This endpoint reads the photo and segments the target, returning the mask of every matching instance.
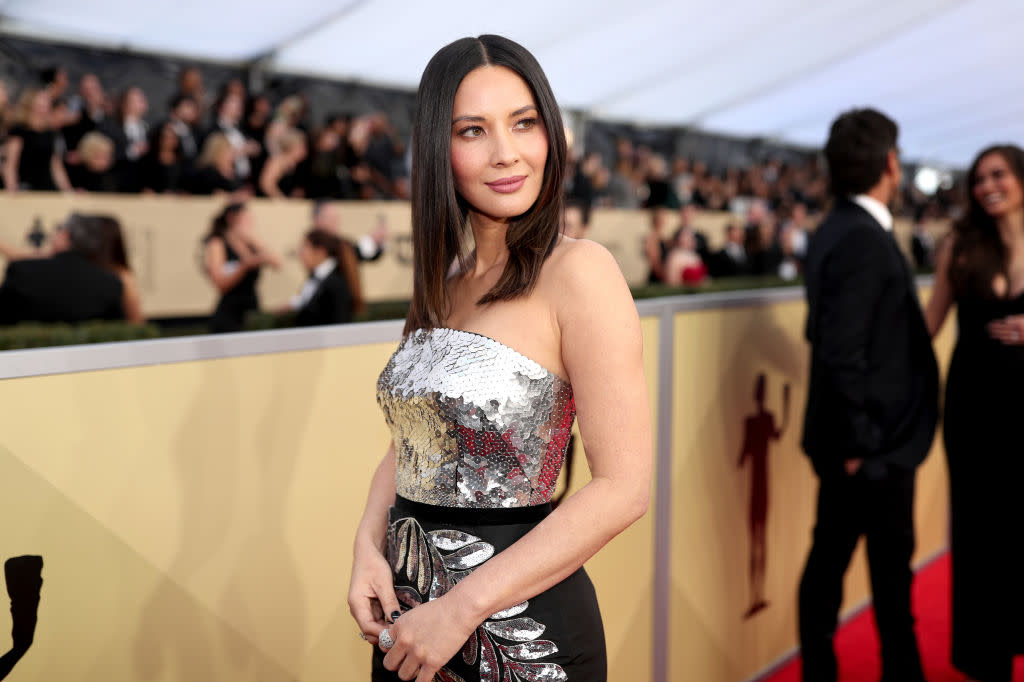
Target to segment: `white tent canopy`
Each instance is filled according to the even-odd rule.
[[[427,60],[442,44],[466,35],[496,32],[519,41],[534,53],[546,71],[562,106],[600,118],[650,124],[689,126],[715,132],[820,146],[835,113],[856,106],[874,106],[887,112],[901,124],[901,146],[907,158],[963,167],[981,147],[996,141],[1024,141],[1024,91],[1014,77],[1024,56],[1024,3],[1020,0],[630,0],[519,0],[513,3],[470,3],[447,0],[292,0],[282,3],[255,3],[250,0],[147,0],[126,5],[123,0],[0,0],[1,31],[224,61],[262,60],[271,69],[414,89]]]

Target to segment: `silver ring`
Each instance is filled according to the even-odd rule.
[[[386,627],[381,632],[378,637],[378,643],[381,650],[386,652],[392,648],[394,644],[394,641]]]
[[[366,641],[367,639],[366,633],[360,632],[359,635],[362,640]]]

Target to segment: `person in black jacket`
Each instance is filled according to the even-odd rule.
[[[95,262],[104,246],[103,235],[95,217],[73,214],[59,232],[54,247],[56,252],[52,257],[14,260],[9,262],[4,281],[0,288],[0,325],[9,325],[24,321],[73,323],[99,319],[124,319],[122,300],[123,285],[118,276]]]
[[[806,266],[806,287],[809,310],[806,331],[811,347],[810,381],[802,444],[820,480],[813,542],[799,588],[799,625],[804,681],[836,681],[837,663],[832,642],[842,598],[843,577],[860,535],[866,536],[874,605],[882,652],[882,682],[922,682],[923,676],[910,605],[912,575],[910,563],[914,548],[913,503],[916,468],[931,449],[938,416],[938,371],[910,268],[892,236],[892,217],[886,206],[897,195],[901,179],[896,124],[879,111],[864,109],[844,113],[833,123],[825,150],[831,178],[834,205],[810,243]]]
[[[295,313],[295,326],[309,326],[345,323],[351,321],[354,312],[361,307],[361,302],[355,251],[351,244],[335,235],[321,229],[314,229],[307,232],[299,249],[299,257],[310,276],[300,293],[291,300],[291,308]]]

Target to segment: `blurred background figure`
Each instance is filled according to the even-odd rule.
[[[574,239],[585,239],[589,228],[591,210],[589,204],[579,199],[571,198],[567,198],[564,203],[562,225],[563,234]]]
[[[121,96],[115,118],[103,126],[103,132],[113,141],[115,149],[115,170],[121,192],[141,192],[139,168],[143,157],[149,149],[148,126],[144,118],[148,110],[148,100],[140,87],[129,87]]]
[[[299,197],[303,195],[304,191],[299,181],[299,165],[307,158],[308,152],[306,137],[301,131],[293,128],[283,132],[278,141],[278,151],[270,155],[262,169],[258,186],[261,195],[274,198]]]
[[[72,186],[77,190],[92,192],[118,192],[119,182],[114,170],[115,146],[112,141],[100,132],[92,131],[82,137],[75,152],[80,163],[69,167],[68,173]]]
[[[224,134],[218,132],[209,135],[203,145],[203,149],[188,183],[193,194],[204,195],[234,193],[242,188],[242,183],[236,175],[236,149]]]
[[[382,256],[390,237],[390,228],[385,216],[381,213],[378,217],[377,223],[371,232],[361,237],[355,242],[356,256],[359,261],[366,262],[377,260]],[[313,203],[312,216],[313,228],[322,230],[340,237],[340,215],[336,204],[329,201],[317,201]]]
[[[353,246],[335,234],[322,229],[311,229],[304,237],[298,253],[300,260],[310,276],[301,292],[291,299],[289,310],[295,314],[295,326],[311,326],[351,322],[354,313],[362,310],[363,306],[356,254]]]
[[[664,283],[672,286],[689,285],[700,285],[708,280],[708,269],[697,250],[698,244],[695,232],[692,227],[679,227],[675,233],[671,247],[666,257],[664,271]]]
[[[186,177],[188,163],[182,147],[184,138],[179,135],[171,121],[167,121],[155,128],[150,137],[150,147],[140,166],[140,184],[144,192],[161,193],[176,193],[183,189],[183,184]]]
[[[113,320],[125,318],[124,287],[118,275],[104,265],[109,242],[97,217],[72,214],[55,235],[52,246],[53,256],[11,260],[8,264],[5,279],[0,288],[0,324],[7,325],[25,321],[71,323],[102,319]]]
[[[28,89],[20,98],[15,124],[10,130],[4,147],[3,174],[5,188],[9,193],[20,190],[49,191],[53,190],[70,191],[71,187],[61,157],[57,134],[53,129],[51,117],[52,109],[51,96],[48,91],[40,89]]]
[[[251,214],[244,203],[231,203],[214,218],[210,231],[203,242],[203,262],[204,272],[221,296],[210,320],[210,330],[214,333],[238,331],[243,328],[246,314],[251,311],[258,311],[260,307],[256,287],[261,269],[266,265],[278,270],[282,264],[280,258],[260,241],[253,231]]]
[[[646,235],[644,243],[644,253],[649,269],[648,284],[665,283],[665,261],[672,245],[666,236],[668,210],[660,208],[655,208],[650,211],[651,229]]]

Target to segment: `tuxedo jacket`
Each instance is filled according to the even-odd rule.
[[[49,258],[12,261],[8,264],[4,281],[0,288],[0,324],[7,325],[25,321],[72,323],[100,319],[124,319],[122,298],[123,284],[117,275],[94,264],[80,254],[68,251]]]
[[[802,445],[819,475],[840,472],[846,459],[863,458],[867,467],[879,472],[890,466],[912,471],[929,452],[938,419],[938,370],[910,267],[892,236],[868,212],[850,200],[840,199],[818,228],[810,244],[805,267],[808,312],[806,335],[811,345],[810,380]]]
[[[349,286],[336,266],[319,284],[315,292],[306,305],[299,309],[296,314],[295,321],[296,326],[310,326],[345,323],[350,322],[352,318],[354,303]]]

